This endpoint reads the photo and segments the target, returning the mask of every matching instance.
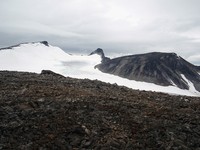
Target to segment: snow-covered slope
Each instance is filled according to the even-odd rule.
[[[0,70],[26,71],[39,73],[43,70],[51,70],[55,72],[63,75],[77,78],[81,78],[96,79],[106,82],[112,83],[116,83],[119,85],[123,85],[135,89],[163,92],[172,94],[176,94],[192,96],[200,96],[200,93],[193,88],[192,87],[188,90],[184,90],[174,86],[161,86],[150,83],[142,82],[131,80],[126,79],[116,76],[100,72],[99,70],[93,67],[101,62],[101,57],[97,54],[86,56],[70,55],[66,53],[61,49],[50,45],[48,46],[42,43],[38,42],[39,43],[33,43],[21,44],[10,49],[6,49],[0,50]]]
[[[24,71],[37,72],[37,73],[41,72],[41,70],[45,68],[55,70],[53,71],[58,71],[64,68],[61,62],[65,60],[68,55],[68,54],[59,48],[51,46],[47,46],[43,44],[38,42],[39,43],[35,43],[21,44],[18,46],[14,47],[11,49],[5,49],[0,51],[0,66],[1,70],[11,70]]]

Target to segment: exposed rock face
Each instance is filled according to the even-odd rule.
[[[200,146],[200,121],[199,117],[200,111],[200,98],[195,97],[175,96],[171,96],[166,94],[149,92],[133,90],[115,85],[108,84],[98,81],[72,79],[59,76],[55,73],[44,71],[40,74],[21,72],[14,72],[0,71],[0,149],[64,149],[68,150],[73,149],[111,149],[120,150],[124,149],[128,150],[137,149],[198,149]]]
[[[153,83],[164,86],[172,85],[176,84],[175,85],[182,89],[188,89],[189,87],[187,81],[184,80],[181,75],[184,75],[187,79],[193,83],[196,89],[196,90],[200,91],[200,74],[199,76],[197,67],[188,62],[174,53],[164,53],[155,52],[151,53],[136,55],[127,56],[111,59],[96,66],[97,68],[103,72],[112,74],[117,75],[121,77],[127,78],[131,80],[143,81]]]
[[[48,42],[46,41],[42,41],[39,43],[46,45],[44,46],[49,46]]]
[[[100,48],[96,48],[98,49],[94,51],[89,55],[97,54],[101,56],[101,58],[104,58],[105,56],[103,50]]]
[[[50,70],[42,70],[41,73],[41,75],[50,75],[58,77],[65,77],[61,75],[54,72]]]
[[[101,56],[102,60],[102,62],[106,62],[110,60],[110,58],[106,57],[105,56],[105,55],[102,49],[100,48],[96,49],[98,50],[93,51],[90,55],[97,54]]]

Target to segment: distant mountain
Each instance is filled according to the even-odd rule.
[[[191,84],[196,90],[200,91],[200,77],[199,73],[200,67],[194,65],[188,62],[181,57],[174,53],[169,53],[153,52],[151,53],[144,54],[125,56],[112,59],[111,59],[96,66],[99,70],[105,73],[113,74],[118,76],[132,80],[141,81],[152,83],[154,83],[158,85],[166,86],[173,85],[178,87],[182,89],[187,89],[191,88]]]
[[[0,53],[0,70],[17,71],[40,73],[43,70],[50,70],[54,72],[58,73],[66,77],[68,76],[73,78],[97,80],[113,84],[114,83],[134,89],[144,90],[149,91],[154,91],[180,95],[196,96],[200,96],[200,92],[195,89],[199,89],[199,75],[196,71],[198,67],[186,62],[186,61],[172,53],[169,57],[168,54],[156,53],[149,54],[120,57],[115,59],[111,59],[105,56],[103,50],[99,48],[93,52],[89,55],[70,55],[58,47],[50,45],[47,41],[42,41],[38,42],[23,43],[5,48],[1,48]],[[44,72],[45,74],[51,72]],[[194,85],[191,83],[195,83]]]

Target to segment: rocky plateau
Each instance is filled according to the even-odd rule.
[[[37,149],[41,150],[54,149],[65,149],[69,150],[88,149],[100,150],[102,149],[121,150],[152,149],[167,150],[174,149],[179,150],[200,149],[200,97],[195,97],[177,96],[160,93],[135,90],[113,84],[104,83],[96,80],[80,79],[76,79],[63,76],[47,70],[43,70],[40,74],[24,72],[4,71],[0,71],[0,149]]]

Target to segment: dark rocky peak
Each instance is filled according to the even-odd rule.
[[[24,44],[38,44],[36,43],[42,44],[46,46],[49,46],[49,43],[46,41],[39,41],[37,42],[33,42],[21,43]]]
[[[102,59],[105,58],[105,53],[104,55],[103,49],[99,48],[98,48],[89,55],[97,54],[100,55]]]
[[[49,46],[49,43],[46,41],[42,41],[39,43],[46,45],[44,46]]]
[[[96,50],[89,54],[92,55],[96,54],[101,56],[102,60],[102,62],[106,62],[111,59],[107,57],[106,58],[103,50],[104,49],[98,48]]]

